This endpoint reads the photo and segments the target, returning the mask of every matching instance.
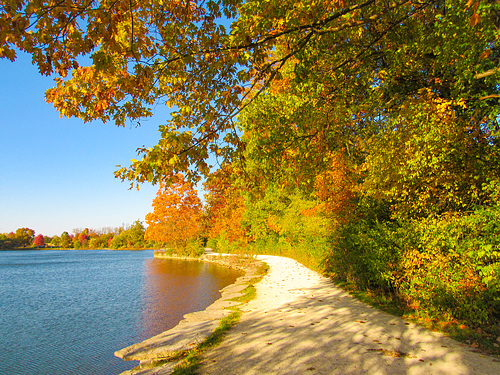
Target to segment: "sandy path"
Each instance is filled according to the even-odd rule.
[[[235,326],[220,345],[206,353],[199,373],[223,375],[236,374],[437,374],[500,374],[500,361],[473,352],[468,347],[448,338],[377,310],[356,300],[338,288],[327,279],[288,258],[269,256],[258,256],[271,266],[269,272],[257,286],[257,297],[245,307],[240,323]]]

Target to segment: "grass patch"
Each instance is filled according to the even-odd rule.
[[[413,314],[403,316],[407,319],[424,327],[434,331],[439,331],[456,340],[465,344],[466,344],[477,352],[494,356],[500,359],[500,325],[490,326],[487,331],[480,328],[473,329],[456,320],[445,321],[434,317],[420,316]]]
[[[172,373],[174,375],[194,375],[199,367],[201,362],[201,356],[204,351],[220,343],[227,332],[233,326],[238,322],[241,315],[241,311],[236,311],[221,320],[220,324],[212,334],[208,337],[195,349],[186,352],[183,361],[176,367]]]
[[[238,297],[236,297],[229,300],[231,301],[245,303],[246,303],[254,299],[256,295],[256,290],[253,284],[252,283],[246,287],[243,291],[244,294]],[[234,307],[237,308],[237,306]]]

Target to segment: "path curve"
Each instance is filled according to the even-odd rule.
[[[479,374],[500,375],[500,363],[497,359],[473,352],[470,348],[438,333],[430,331],[397,317],[385,313],[360,302],[334,285],[330,280],[288,258],[273,256],[257,256],[271,267],[268,273],[256,286],[257,292],[256,298],[243,307],[243,312],[240,322],[233,327],[220,345],[205,353],[199,373],[220,375],[307,374],[441,374],[466,375]]]

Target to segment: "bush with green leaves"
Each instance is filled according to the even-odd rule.
[[[335,234],[331,251],[325,263],[327,271],[340,280],[349,282],[361,289],[377,290],[383,293],[391,293],[406,302],[408,306],[414,309],[416,315],[435,317],[446,320],[459,320],[473,327],[484,327],[499,320],[500,311],[500,206],[479,208],[471,213],[442,215],[417,220],[381,221],[360,218],[343,227]]]

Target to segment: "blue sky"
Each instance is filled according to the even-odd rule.
[[[140,191],[129,190],[129,183],[116,179],[113,174],[117,165],[128,166],[131,159],[137,158],[136,149],[143,146],[153,146],[159,139],[158,125],[166,122],[169,113],[167,109],[162,109],[153,118],[141,122],[142,126],[138,129],[132,125],[122,128],[110,123],[95,122],[87,123],[77,119],[60,118],[59,113],[44,100],[44,91],[54,85],[51,78],[41,76],[28,55],[20,54],[15,63],[0,58],[0,233],[7,233],[22,227],[28,227],[35,230],[36,234],[59,235],[64,231],[70,232],[76,228],[90,228],[115,227],[143,219],[150,210],[157,188],[150,185],[142,185]]]

